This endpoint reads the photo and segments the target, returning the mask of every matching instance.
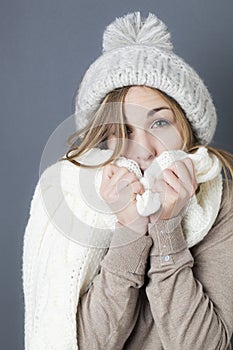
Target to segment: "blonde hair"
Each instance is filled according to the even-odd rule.
[[[127,138],[127,130],[125,124],[125,117],[123,109],[123,105],[127,93],[131,86],[127,86],[115,89],[107,94],[102,101],[100,105],[87,125],[87,126],[71,135],[68,139],[68,144],[70,145],[70,149],[66,152],[65,158],[61,158],[61,160],[67,160],[73,163],[77,166],[83,166],[93,168],[106,165],[120,156],[125,145],[125,141]],[[194,134],[182,108],[174,99],[158,89],[151,88],[161,95],[161,96],[169,105],[173,112],[179,128],[181,132],[181,136],[183,140],[183,149],[191,153],[193,152],[203,145],[199,144]],[[113,125],[115,125],[115,129],[116,145],[112,155],[107,161],[97,165],[84,165],[78,162],[77,158],[96,146],[102,149],[107,149],[107,138]],[[233,179],[233,154],[224,150],[205,145],[208,150],[216,155],[222,163],[223,173],[226,180],[228,200],[229,203],[233,195],[233,189],[232,185],[230,186],[229,178]],[[112,116],[114,116],[114,123],[112,117]]]

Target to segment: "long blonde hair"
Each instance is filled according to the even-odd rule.
[[[94,114],[93,117],[84,128],[72,134],[68,139],[69,149],[66,153],[65,158],[61,158],[60,160],[67,160],[73,163],[77,166],[84,166],[92,168],[105,165],[116,159],[120,156],[125,145],[125,141],[127,138],[127,132],[125,124],[125,116],[123,110],[123,105],[127,93],[131,86],[126,86],[124,87],[118,88],[108,93],[103,99],[99,107]],[[174,99],[158,89],[151,88],[161,95],[161,96],[169,105],[174,114],[176,120],[180,128],[183,141],[183,147],[181,148],[191,153],[193,152],[203,145],[198,143],[182,108]],[[112,155],[108,160],[98,165],[83,165],[76,159],[89,150],[95,147],[103,148],[107,148],[107,137],[113,124],[115,127],[116,145]],[[208,150],[216,155],[220,160],[222,164],[223,173],[226,180],[228,197],[229,202],[233,195],[233,188],[228,178],[233,179],[233,154],[224,150],[205,145]],[[114,114],[114,123],[112,117]]]

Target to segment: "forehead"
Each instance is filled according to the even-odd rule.
[[[129,123],[140,123],[146,120],[149,111],[163,107],[171,108],[168,103],[157,91],[150,88],[146,86],[132,86],[128,91],[125,97],[125,101],[123,109],[126,119]]]
[[[168,104],[158,91],[147,86],[132,86],[128,91],[125,97],[125,102],[128,103],[137,103],[149,108],[150,107],[152,103],[159,102],[157,103],[161,102],[164,103],[168,105]]]

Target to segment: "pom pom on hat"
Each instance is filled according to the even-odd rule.
[[[141,18],[140,12],[133,12],[135,13],[130,13],[120,18],[116,18],[105,30],[103,36],[103,52],[105,52],[116,49],[121,47],[138,44],[143,45],[156,47],[161,50],[172,51],[173,46],[170,40],[170,34],[165,24],[153,14],[149,13],[148,17],[145,19]]]

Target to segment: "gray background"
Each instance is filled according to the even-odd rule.
[[[233,93],[233,42],[232,38],[233,28],[233,1],[203,0],[118,1],[100,0],[96,1],[54,0],[6,0],[0,2],[0,21],[1,77],[0,81],[1,111],[1,195],[3,199],[0,212],[1,218],[1,296],[1,320],[0,329],[1,349],[23,349],[23,320],[24,314],[21,272],[23,236],[28,217],[30,202],[39,174],[39,164],[44,147],[51,134],[58,125],[73,112],[73,97],[82,75],[92,61],[100,55],[103,28],[116,17],[132,11],[140,10],[144,16],[151,12],[156,13],[167,25],[172,34],[172,38],[176,53],[181,56],[199,72],[212,94],[219,116],[218,129],[215,136],[213,145],[233,151],[232,133]]]

